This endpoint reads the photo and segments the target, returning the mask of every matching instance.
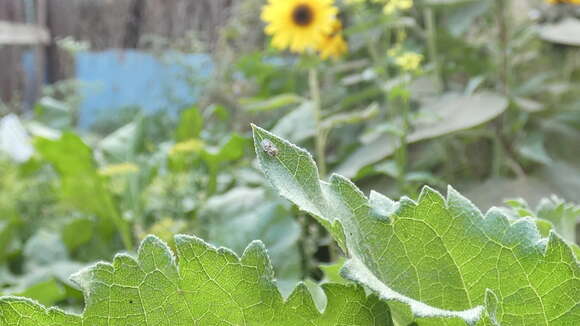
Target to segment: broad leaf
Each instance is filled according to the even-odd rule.
[[[348,253],[349,258],[342,271],[344,277],[365,285],[384,299],[393,302],[392,309],[405,321],[411,311],[418,325],[446,324],[515,325],[571,325],[578,321],[580,314],[580,269],[571,249],[557,234],[553,233],[546,239],[541,238],[534,223],[526,219],[513,223],[496,209],[490,210],[485,216],[468,200],[449,187],[447,199],[428,187],[423,190],[417,202],[404,197],[396,203],[373,191],[369,199],[349,180],[334,174],[328,183],[319,180],[315,164],[307,152],[260,128],[254,126],[254,137],[259,161],[266,175],[281,194],[312,215],[323,224]],[[278,150],[266,152],[261,146],[266,139]]]
[[[71,261],[69,257],[65,246],[56,234],[41,231],[37,233],[29,239],[23,249],[23,257],[24,264],[22,272],[18,277],[12,277],[9,281],[2,284],[2,291],[4,295],[22,296],[36,300],[43,304],[54,304],[67,298],[65,288],[67,287],[71,289],[73,285],[68,278],[73,273],[83,267],[83,264]]]
[[[204,122],[203,117],[200,111],[197,107],[191,107],[181,112],[179,123],[176,130],[175,135],[176,141],[180,142],[192,139],[197,139],[202,131]]]
[[[558,233],[565,239],[572,243],[576,243],[576,225],[580,218],[580,206],[570,202],[567,202],[553,194],[551,197],[547,197],[540,200],[535,210],[531,208],[527,202],[523,199],[515,199],[506,201],[506,204],[512,208],[507,210],[507,214],[516,218],[523,217],[530,217],[549,223],[549,229],[555,228]]]
[[[100,141],[98,147],[102,152],[108,163],[120,163],[134,161],[137,156],[144,146],[144,137],[145,127],[143,117],[138,117],[135,121],[128,123],[105,137],[104,139]]]
[[[432,102],[425,105],[421,110],[422,114],[421,118],[414,121],[412,126],[413,130],[407,137],[407,143],[414,143],[478,126],[495,118],[504,112],[508,106],[507,99],[497,94],[489,92],[482,92],[471,96],[460,95],[451,93],[443,96]],[[337,169],[337,173],[349,177],[355,177],[363,167],[377,162],[394,153],[398,147],[398,137],[387,136],[382,137],[362,146],[353,152]]]
[[[283,116],[272,129],[277,133],[297,143],[301,142],[315,135],[315,118],[312,103],[308,101],[304,101],[300,106]]]
[[[335,128],[345,125],[355,124],[375,118],[379,113],[379,106],[375,103],[370,104],[366,109],[347,113],[338,113],[330,116],[326,118],[322,121],[322,128],[328,131]]]
[[[566,18],[561,21],[553,24],[548,24],[542,25],[539,29],[539,34],[541,38],[547,41],[554,43],[572,46],[580,46],[580,20],[573,18]]]
[[[85,293],[86,306],[82,315],[67,314],[55,309],[47,309],[38,304],[26,299],[11,297],[0,298],[0,324],[8,326],[34,326],[115,325],[122,326],[235,325],[391,325],[388,307],[374,296],[367,297],[360,287],[335,284],[322,285],[328,301],[323,314],[317,309],[305,285],[299,285],[285,302],[273,280],[272,268],[263,244],[258,241],[251,243],[240,258],[228,249],[213,247],[195,237],[180,235],[175,238],[178,257],[174,257],[167,246],[156,237],[148,236],[141,245],[136,259],[123,253],[116,256],[112,264],[99,263],[72,276]]]
[[[63,286],[55,279],[51,278],[34,284],[24,289],[20,292],[13,293],[14,296],[30,298],[37,300],[40,303],[46,305],[51,305],[63,300],[66,298],[66,292]]]
[[[262,240],[269,250],[281,290],[286,294],[294,288],[296,282],[302,278],[301,259],[298,243],[300,238],[300,226],[295,220],[290,211],[288,204],[280,200],[277,195],[267,191],[263,188],[236,187],[225,194],[211,197],[199,214],[205,231],[203,237],[210,243],[232,249],[235,253],[242,253],[247,244],[256,239]]]

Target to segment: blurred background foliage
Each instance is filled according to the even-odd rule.
[[[279,285],[287,295],[297,280],[306,279],[312,284],[336,279],[336,268],[326,265],[340,260],[340,254],[322,228],[275,193],[257,168],[249,127],[250,121],[310,150],[325,167],[321,174],[338,173],[352,179],[367,193],[372,188],[396,199],[404,195],[415,198],[424,184],[443,191],[450,183],[484,210],[499,205],[512,218],[534,217],[543,235],[553,228],[571,242],[577,241],[580,181],[580,7],[570,4],[549,5],[539,1],[469,0],[415,0],[412,6],[387,10],[381,1],[337,1],[349,52],[337,60],[323,60],[313,55],[299,56],[271,48],[259,16],[264,0],[242,0],[230,5],[226,21],[213,28],[217,36],[212,43],[192,32],[172,39],[146,34],[139,40],[151,52],[210,53],[215,69],[201,81],[189,76],[186,81],[201,91],[199,99],[172,115],[162,110],[152,113],[137,107],[119,108],[100,117],[88,128],[78,128],[80,89],[87,86],[76,80],[62,80],[45,88],[32,111],[15,113],[15,105],[6,102],[1,106],[0,149],[0,293],[29,296],[47,305],[56,304],[76,311],[82,308],[82,294],[69,283],[68,274],[97,260],[109,260],[116,251],[131,250],[145,235],[153,233],[170,243],[176,233],[196,234],[214,244],[226,246],[239,253],[253,239],[263,239],[275,264]],[[87,51],[88,45],[73,39],[58,44],[68,51]]]

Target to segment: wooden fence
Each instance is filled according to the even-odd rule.
[[[219,29],[228,19],[230,9],[236,0],[0,0],[0,99],[6,103],[15,102],[31,102],[38,96],[41,84],[53,82],[71,77],[73,73],[70,57],[56,46],[56,40],[69,36],[75,39],[89,42],[93,50],[102,50],[112,48],[140,48],[144,37],[148,35],[174,40],[180,38],[193,31],[211,49],[216,46],[219,35]],[[23,56],[36,62],[32,73],[23,63]],[[30,91],[32,81],[39,84]]]

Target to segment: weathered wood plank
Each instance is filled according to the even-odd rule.
[[[47,44],[50,40],[50,35],[48,30],[37,25],[18,23],[4,21],[0,21],[0,44],[9,45],[28,45]]]

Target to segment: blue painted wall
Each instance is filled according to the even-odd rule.
[[[82,102],[80,108],[79,127],[87,128],[99,118],[109,114],[114,115],[121,108],[136,106],[149,113],[163,110],[175,115],[179,110],[196,102],[200,92],[200,88],[210,75],[213,69],[211,58],[207,55],[201,54],[185,54],[174,52],[168,52],[159,57],[148,53],[132,50],[109,50],[101,52],[79,52],[76,56],[76,77],[83,85],[81,89]]]

